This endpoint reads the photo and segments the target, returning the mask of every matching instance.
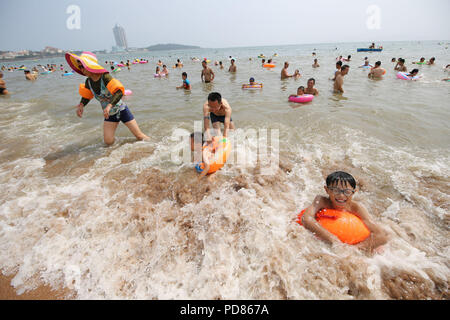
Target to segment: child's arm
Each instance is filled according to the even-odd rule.
[[[371,235],[365,240],[361,244],[362,247],[366,247],[371,251],[384,244],[388,241],[388,236],[386,231],[372,221],[369,213],[365,207],[361,204],[354,202],[355,208],[354,213],[361,219],[371,232]]]
[[[202,157],[204,165],[204,168],[199,177],[199,179],[200,179],[207,175],[210,168],[209,157],[210,154],[208,148],[205,148],[202,152]]]
[[[315,218],[316,213],[321,209],[327,207],[327,199],[321,196],[316,196],[313,202],[306,210],[302,218],[302,222],[304,227],[322,239],[331,244],[338,243],[341,241],[334,235],[320,225]]]

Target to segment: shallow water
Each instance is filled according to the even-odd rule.
[[[442,68],[450,61],[449,50],[435,42],[383,43],[383,53],[355,53],[364,43],[196,50],[120,55],[99,55],[99,61],[148,58],[150,63],[114,74],[134,95],[124,98],[142,129],[150,138],[150,142],[137,142],[123,123],[118,127],[116,144],[108,148],[103,144],[101,107],[94,100],[86,107],[82,120],[76,116],[74,106],[80,102],[76,86],[85,79],[78,75],[61,77],[59,71],[28,83],[21,72],[5,73],[4,78],[11,96],[1,98],[0,141],[0,268],[7,274],[16,274],[12,284],[21,292],[37,286],[36,274],[45,283],[72,288],[81,299],[409,299],[448,299],[449,272],[449,124],[449,83],[440,80],[449,76]],[[292,221],[297,213],[323,191],[324,178],[334,170],[343,170],[354,174],[362,189],[355,196],[392,236],[382,253],[371,255],[347,245],[332,248]],[[172,160],[184,143],[176,134],[194,131],[194,121],[202,121],[202,105],[210,91],[218,91],[231,103],[236,128],[231,161],[210,181],[198,183],[191,164]],[[349,75],[345,76],[343,97],[332,94],[332,78],[336,56],[352,56]],[[320,94],[313,102],[303,105],[288,102],[286,98],[313,76]],[[417,67],[424,78],[414,82],[396,79],[391,57],[405,57],[409,70]],[[211,63],[217,78],[211,86],[200,82],[201,64],[190,60],[194,56],[224,62],[223,71]],[[257,152],[268,151],[259,143],[267,136],[274,164],[279,154],[279,163],[269,175],[257,165]],[[372,63],[380,59],[387,73],[382,81],[368,80],[366,70],[358,69],[366,55]],[[279,80],[283,61],[290,61],[290,74],[298,68],[303,76],[299,79]],[[275,70],[262,70],[257,55],[261,53],[267,56],[277,53]],[[156,79],[153,75],[158,58],[169,66],[170,78]],[[252,76],[265,87],[258,91],[243,91],[240,86]],[[182,71],[186,71],[193,87],[191,92],[174,89],[180,85]],[[436,57],[436,66],[417,66],[410,63],[422,57]],[[22,62],[28,67],[38,64],[57,63],[69,68],[63,59]],[[231,76],[227,71],[230,55],[236,58],[237,73]],[[320,68],[312,69],[312,51],[317,52]],[[178,57],[184,62],[184,69],[171,69]]]

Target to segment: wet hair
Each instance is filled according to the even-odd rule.
[[[190,138],[193,139],[194,139],[194,143],[202,143],[204,139],[204,134],[201,132],[200,132],[196,131],[198,132],[193,132],[190,134]]]
[[[308,78],[308,82],[312,80],[314,83],[315,85],[315,79],[314,78],[310,78],[309,80]]]
[[[336,65],[342,66],[342,61],[338,61],[337,63],[336,61]]]
[[[430,60],[430,61],[433,60],[434,62],[435,58],[436,57],[432,57]]]
[[[231,61],[235,62],[235,59],[231,59]]]
[[[375,64],[375,65],[380,66],[381,65],[381,61],[377,61]]]
[[[26,74],[30,73],[30,71],[28,70],[24,70],[25,75]]]
[[[208,101],[213,101],[211,102],[218,101],[216,102],[221,103],[222,100],[220,99],[222,98],[220,94],[221,93],[215,92],[211,92],[208,96]]]
[[[219,64],[222,65],[222,61],[219,61]]]
[[[344,65],[341,67],[341,71],[345,71],[348,67],[349,69],[349,65]]]
[[[262,59],[262,63],[266,62],[265,61],[265,59]]]
[[[414,69],[409,73],[413,74],[411,73],[418,73],[419,71],[419,69]]]
[[[249,82],[254,82],[255,80],[252,76],[249,80]]]
[[[187,77],[187,73],[185,72],[183,72],[182,75],[183,76]]]
[[[348,59],[352,58],[351,57],[351,55],[348,55]]]
[[[163,68],[166,68],[166,65],[163,65]]]
[[[356,182],[353,176],[345,172],[341,171],[336,171],[327,176],[326,181],[326,187],[330,187],[341,184],[343,186],[347,184],[348,183],[354,190],[356,187]]]
[[[304,86],[300,86],[300,88],[299,86],[297,90],[301,90],[304,91]]]

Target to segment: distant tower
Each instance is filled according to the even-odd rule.
[[[119,47],[123,48],[128,49],[128,45],[124,28],[116,24],[114,28],[113,27],[113,32],[115,37],[116,45]]]

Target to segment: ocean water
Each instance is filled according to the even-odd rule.
[[[87,106],[82,119],[75,115],[75,106],[79,103],[78,86],[85,78],[76,74],[62,78],[61,71],[39,77],[35,82],[26,81],[22,72],[3,72],[10,97],[0,97],[0,186],[0,268],[5,275],[15,275],[12,284],[20,293],[45,283],[55,287],[68,287],[81,299],[449,299],[450,146],[449,107],[450,84],[440,80],[450,76],[443,68],[450,63],[449,41],[427,42],[386,42],[382,53],[357,53],[355,48],[366,47],[369,43],[319,44],[273,47],[201,49],[185,51],[149,52],[98,56],[100,63],[146,57],[150,63],[112,74],[134,93],[124,98],[141,128],[151,139],[147,142],[138,142],[123,124],[119,124],[114,145],[106,147],[103,142],[101,106],[94,100]],[[298,212],[310,204],[317,194],[323,194],[324,177],[336,170],[347,171],[356,177],[360,188],[354,198],[366,206],[376,222],[389,232],[390,239],[381,253],[370,254],[348,245],[331,247],[294,222]],[[179,137],[193,132],[196,120],[202,122],[202,106],[210,91],[218,91],[230,102],[237,131],[232,134],[233,148],[230,161],[213,178],[198,183],[191,163],[179,159],[186,154],[186,141]],[[288,96],[311,77],[315,78],[319,95],[310,103],[302,105],[288,102]],[[351,54],[350,71],[344,78],[344,95],[332,94],[335,58]],[[406,59],[407,69],[418,68],[422,77],[419,81],[396,80],[392,57]],[[361,65],[365,56],[373,64],[379,59],[387,72],[383,80],[370,80]],[[201,65],[190,57],[209,58],[217,79],[211,84],[200,83]],[[284,60],[290,63],[289,71],[300,70],[302,78],[279,80]],[[54,63],[70,69],[63,58],[17,62],[14,66]],[[169,78],[153,78],[158,59],[168,65]],[[268,58],[276,53],[274,70],[263,69],[257,56],[262,53]],[[265,84],[262,90],[242,90],[241,85],[251,77]],[[184,70],[192,84],[192,91],[177,90]],[[436,66],[418,66],[410,63],[421,58],[436,57]],[[237,74],[228,74],[229,56],[236,58]],[[171,68],[179,57],[185,65],[181,70]],[[313,70],[313,50],[321,66]],[[269,171],[263,171],[267,158],[274,164]],[[222,61],[225,68],[220,70],[213,61]]]

